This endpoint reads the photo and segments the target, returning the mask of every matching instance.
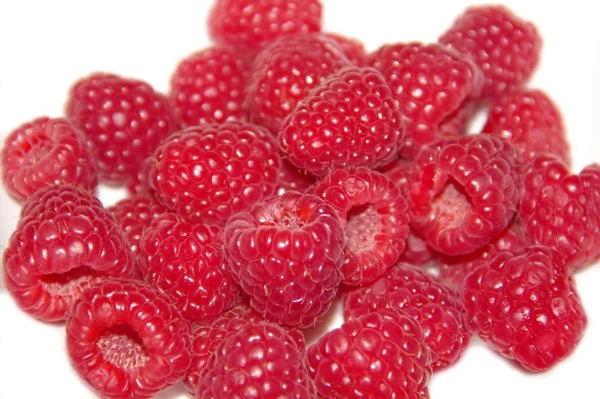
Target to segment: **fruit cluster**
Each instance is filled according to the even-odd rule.
[[[574,352],[588,322],[572,275],[600,257],[600,165],[592,164],[578,173],[570,171],[570,151],[560,111],[545,92],[525,85],[539,63],[542,41],[536,27],[502,6],[475,6],[464,11],[435,43],[388,43],[369,53],[360,41],[322,30],[323,7],[318,0],[215,0],[208,23],[213,46],[193,53],[176,65],[168,94],[160,94],[145,82],[111,73],[93,73],[72,84],[63,117],[41,117],[22,125],[7,136],[2,151],[2,179],[7,192],[22,204],[20,218],[3,256],[5,284],[21,310],[44,322],[66,322],[67,351],[80,377],[106,398],[148,398],[181,380],[195,399],[243,398],[429,398],[428,383],[437,371],[457,364],[474,334],[501,355],[532,372],[547,371]],[[344,324],[309,343],[304,333],[325,318],[336,298],[342,298]],[[99,184],[128,187],[128,197],[107,208],[94,195]],[[470,132],[470,121],[483,109],[488,118],[481,132]]]

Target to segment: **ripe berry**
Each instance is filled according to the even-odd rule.
[[[482,82],[481,72],[470,60],[438,44],[424,45],[420,43],[400,43],[384,45],[370,56],[368,64],[380,70],[391,87],[393,95],[399,102],[401,114],[406,121],[406,138],[400,154],[404,158],[413,160],[422,146],[442,136],[440,128],[448,118],[452,118],[454,114],[470,97],[479,95]]]
[[[539,61],[542,44],[542,40],[533,24],[523,20],[506,7],[493,5],[470,7],[455,20],[452,27],[440,37],[439,42],[471,58],[482,70],[485,80],[482,93],[483,97],[495,97],[522,86],[531,76]]]
[[[248,78],[248,85],[246,95],[246,105],[250,110],[252,122],[265,126],[275,135],[279,132],[284,118],[296,108],[297,103],[307,95],[311,89],[315,88],[327,77],[341,68],[350,64],[335,41],[319,34],[306,34],[282,37],[270,44],[256,56]]]
[[[252,307],[263,316],[280,324],[302,328],[312,326],[319,317],[327,312],[336,294],[341,278],[341,268],[343,261],[344,233],[335,209],[314,195],[305,195],[290,191],[257,204],[248,211],[235,215],[229,220],[225,229],[225,249],[234,278],[250,297]]]
[[[567,357],[574,350],[584,331],[587,319],[575,289],[574,281],[567,276],[562,261],[557,261],[549,247],[527,247],[520,255],[509,252],[502,252],[490,262],[481,265],[467,277],[462,293],[462,300],[467,316],[468,327],[493,349],[521,364],[526,369],[536,372],[548,370]]]
[[[124,238],[114,219],[103,207],[99,200],[87,191],[75,186],[62,185],[38,190],[25,202],[16,229],[11,236],[4,257],[4,278],[7,288],[22,310],[43,321],[60,321],[66,319],[72,304],[85,288],[110,276],[129,277],[133,274],[135,264]]]
[[[39,189],[66,184],[78,185],[86,189],[94,189],[97,184],[97,172],[89,151],[81,132],[64,119],[56,118],[41,117],[22,125],[10,133],[5,139],[1,154],[2,170],[2,178],[7,192],[18,200],[25,200]]]
[[[172,135],[160,145],[153,157],[153,165],[150,172],[150,183],[159,202],[189,222],[222,225],[233,215],[243,211],[271,196],[275,191],[278,181],[280,165],[280,157],[275,139],[266,129],[253,124],[238,122],[228,122],[218,125],[214,124],[190,127]]]
[[[325,177],[313,188],[309,192],[322,198],[336,209],[346,234],[346,245],[344,249],[344,263],[342,267],[342,282],[348,285],[358,285],[370,283],[379,277],[395,263],[404,249],[409,230],[409,219],[407,203],[397,186],[386,176],[377,172],[364,169],[355,170],[337,170]]]
[[[141,241],[141,254],[143,258],[143,274],[150,285],[167,294],[182,315],[190,321],[199,322],[206,318],[217,316],[233,306],[240,293],[239,287],[234,283],[223,254],[222,228],[215,226],[209,226],[182,222],[175,214],[164,214],[153,219]]]
[[[222,45],[231,45],[246,51],[257,51],[267,43],[281,36],[293,35],[310,32],[320,32],[322,22],[322,6],[318,0],[217,0],[213,6],[208,19],[209,34],[214,41]]]
[[[329,332],[308,348],[307,355],[309,370],[315,382],[320,398],[346,398],[350,399],[367,398],[395,398],[424,399],[429,397],[427,387],[431,374],[429,349],[423,341],[423,331],[415,320],[400,310],[383,309],[347,321],[340,327]]]
[[[358,288],[348,293],[344,299],[344,316],[346,320],[374,312],[384,308],[400,309],[413,318],[419,323],[423,330],[425,344],[429,347],[431,355],[431,364],[434,371],[450,366],[457,362],[462,353],[467,347],[470,341],[470,334],[467,330],[465,323],[465,316],[458,293],[449,288],[432,276],[409,264],[401,263],[392,268],[383,276],[370,285]]]
[[[343,53],[348,59],[351,63],[358,67],[362,67],[367,65],[367,53],[363,43],[355,38],[350,38],[339,34],[333,33],[323,33],[324,36],[334,41],[339,47]]]
[[[518,169],[521,162],[520,156],[516,148],[508,141],[488,135],[470,135],[461,137],[442,139],[434,142],[423,148],[413,163],[409,179],[408,198],[412,227],[425,238],[428,244],[438,251],[448,255],[459,255],[469,253],[483,247],[506,228],[515,215],[520,197],[520,181]]]
[[[279,185],[276,191],[276,194],[280,195],[288,191],[295,191],[303,193],[317,181],[315,176],[299,169],[283,158],[279,175]]]
[[[96,285],[84,291],[74,305],[66,325],[67,341],[67,349],[72,362],[79,375],[104,397],[124,399],[133,398],[150,398],[160,391],[178,382],[185,374],[191,362],[190,345],[191,326],[182,319],[179,313],[160,292],[154,290],[142,283],[117,279]]]
[[[332,75],[300,101],[295,109],[284,122],[278,138],[282,152],[292,164],[318,176],[323,176],[333,169],[364,166],[373,168],[385,165],[395,157],[403,142],[403,126],[398,104],[393,97],[391,90],[381,73],[372,68],[347,67]]]
[[[175,124],[167,99],[162,95],[154,91],[152,87],[141,81],[126,78],[111,74],[94,73],[76,82],[71,88],[66,106],[67,117],[74,125],[83,131],[97,166],[100,179],[111,184],[123,184],[137,171],[142,163],[155,149],[160,142],[174,130]]]
[[[211,47],[192,54],[179,63],[171,78],[171,87],[169,95],[169,99],[173,107],[173,112],[181,128],[209,123],[220,123],[230,120],[248,120],[248,112],[244,105],[246,78],[250,63],[246,56],[230,48]]]
[[[532,89],[521,89],[497,98],[490,109],[486,123],[482,130],[483,133],[495,135],[510,140],[521,152],[526,160],[532,159],[536,153],[548,152],[557,156],[568,165],[570,164],[570,151],[561,114],[556,105],[543,91]]]
[[[149,181],[149,174],[152,167],[153,161],[151,156],[145,160],[139,166],[137,171],[131,175],[126,187],[129,195],[132,196],[154,196],[153,190],[151,189]]]

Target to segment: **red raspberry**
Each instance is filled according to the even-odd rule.
[[[278,181],[280,166],[280,157],[276,141],[266,129],[253,124],[237,122],[229,122],[219,125],[206,125],[188,128],[170,136],[157,150],[154,156],[154,164],[150,172],[150,185],[155,190],[157,199],[169,209],[174,211],[189,222],[222,225],[234,214],[245,210],[271,196],[275,191]]]
[[[506,230],[481,249],[471,253],[464,255],[453,257],[445,256],[439,266],[439,277],[445,283],[456,290],[460,291],[467,276],[480,265],[488,263],[501,252],[508,251],[518,255],[528,246],[532,244],[531,239],[525,235],[523,227],[520,223],[513,222]]]
[[[276,191],[277,194],[280,195],[288,191],[295,191],[303,193],[314,184],[316,183],[317,179],[312,175],[299,169],[283,158],[279,175],[279,185]]]
[[[568,166],[553,154],[538,154],[525,169],[523,180],[523,196],[520,209],[520,217],[527,233],[535,243],[548,246],[560,253],[568,266],[576,270],[588,265],[600,255],[600,165],[590,165],[579,174],[570,174]]]
[[[1,154],[2,166],[2,176],[7,192],[18,200],[25,200],[35,192],[50,185],[74,184],[90,190],[95,188],[97,184],[97,176],[96,169],[81,132],[64,119],[56,118],[41,117],[20,126],[6,137]]]
[[[546,152],[553,153],[569,165],[570,161],[570,151],[561,114],[555,103],[543,91],[532,89],[522,89],[507,94],[496,99],[488,115],[486,123],[482,130],[483,133],[491,134],[508,139],[523,153],[525,159],[529,160],[537,153]]]
[[[313,174],[320,176],[326,175],[330,170],[351,167],[378,167],[384,165],[393,159],[403,143],[403,126],[398,104],[392,95],[390,88],[381,73],[372,68],[347,67],[332,75],[302,100],[284,122],[278,138],[282,152],[292,164]]]
[[[191,362],[190,343],[191,327],[162,294],[139,282],[120,280],[113,280],[96,285],[84,291],[74,305],[66,326],[68,353],[79,375],[104,397],[128,399],[129,398],[150,398],[163,389],[176,383],[183,378]]]
[[[341,278],[341,268],[343,261],[344,234],[335,210],[318,197],[290,191],[256,205],[247,212],[237,214],[230,219],[225,229],[225,248],[234,278],[251,298],[251,306],[263,316],[280,324],[302,328],[311,326],[329,309],[337,291]]]
[[[470,124],[480,109],[482,103],[476,99],[468,99],[455,111],[446,117],[443,122],[439,125],[438,130],[440,137],[444,137],[461,136],[469,133]]]
[[[587,323],[587,319],[576,291],[574,281],[566,275],[562,262],[556,260],[551,250],[546,247],[529,247],[519,255],[509,252],[502,252],[489,263],[481,265],[467,277],[462,294],[462,300],[467,316],[468,328],[494,349],[510,359],[514,359],[526,369],[537,372],[550,369],[571,354],[581,337]]]
[[[346,37],[342,35],[334,33],[323,33],[324,36],[334,41],[339,47],[351,63],[357,66],[362,67],[367,65],[367,59],[368,55],[365,48],[363,43],[357,39],[353,38]]]
[[[174,114],[182,128],[208,123],[221,123],[228,120],[248,120],[248,112],[243,104],[245,96],[246,76],[250,67],[248,57],[230,48],[211,47],[190,55],[179,63],[171,78],[171,87],[169,95],[169,99],[173,107]]]
[[[323,35],[317,34],[300,35],[283,37],[270,44],[255,58],[249,77],[246,95],[246,104],[250,111],[252,121],[266,127],[274,134],[278,133],[285,117],[295,109],[298,102],[306,96],[310,90],[316,87],[328,76],[350,63],[336,43]]]
[[[523,20],[506,7],[485,5],[470,7],[456,19],[452,27],[440,37],[439,42],[457,51],[470,57],[482,69],[485,79],[482,93],[482,97],[494,97],[510,91],[524,84],[531,76],[539,61],[542,44],[542,40],[533,24]]]
[[[427,386],[431,376],[430,357],[429,349],[423,341],[423,331],[415,320],[401,311],[392,309],[384,309],[346,321],[341,327],[329,332],[308,348],[307,355],[309,370],[316,384],[319,396],[324,399],[329,398],[392,398],[425,399],[429,397]]]
[[[66,113],[70,121],[83,131],[90,147],[98,169],[99,177],[106,182],[113,184],[121,184],[126,182],[132,174],[136,173],[142,163],[155,149],[160,142],[174,130],[175,124],[167,99],[162,95],[154,91],[152,87],[144,82],[126,78],[111,74],[95,73],[79,80],[72,86],[66,106]]]
[[[346,320],[374,312],[384,308],[400,309],[417,321],[423,329],[425,344],[429,347],[431,355],[431,363],[433,371],[448,367],[456,363],[470,341],[470,334],[467,330],[465,323],[465,316],[458,293],[450,289],[434,277],[411,265],[405,263],[401,263],[392,268],[382,277],[369,286],[362,287],[349,292],[344,299],[344,316]]]
[[[141,254],[144,258],[143,274],[148,282],[154,287],[166,293],[183,316],[189,320],[197,322],[209,317],[217,316],[233,306],[240,293],[239,287],[234,283],[223,253],[223,233],[221,227],[184,223],[174,214],[164,214],[153,219],[141,240]]]
[[[479,95],[482,82],[481,72],[470,60],[438,44],[424,45],[420,43],[400,43],[385,45],[369,56],[368,64],[380,70],[392,89],[393,94],[400,104],[400,112],[406,120],[406,139],[400,153],[403,158],[414,159],[421,147],[441,136],[440,127],[449,118],[453,117],[455,113],[470,97]]]
[[[153,162],[152,157],[149,157],[140,165],[138,170],[130,176],[130,179],[126,187],[129,195],[134,196],[154,196],[152,189],[150,187],[149,178],[149,174],[152,167]]]
[[[218,346],[208,362],[199,380],[199,386],[195,397],[199,399],[212,398],[216,399],[247,398],[277,399],[281,398],[300,399],[312,399],[316,397],[314,385],[308,373],[302,351],[298,348],[291,337],[278,324],[264,323],[248,323],[226,337]]]
[[[320,32],[322,23],[322,6],[318,0],[216,0],[208,19],[209,34],[214,41],[222,45],[232,45],[247,51],[255,51],[260,49],[267,43],[279,37],[301,33]]]
[[[409,219],[407,203],[397,186],[383,174],[365,169],[337,170],[324,178],[309,192],[322,198],[335,208],[346,232],[346,245],[344,249],[344,263],[342,267],[342,283],[349,285],[367,284],[377,279],[389,268],[393,266],[404,249],[409,230]]]
[[[413,165],[409,179],[408,201],[411,212],[411,225],[416,231],[424,236],[428,244],[438,251],[448,255],[460,255],[472,252],[486,245],[506,228],[515,215],[520,197],[520,182],[518,170],[521,161],[518,151],[509,141],[487,135],[470,135],[461,137],[441,139],[423,148]]]
[[[29,198],[22,208],[21,217],[4,253],[4,278],[6,285],[20,308],[42,321],[60,321],[66,319],[72,304],[86,287],[104,279],[108,276],[129,277],[133,274],[135,265],[124,238],[111,215],[103,207],[99,200],[87,191],[75,186],[62,185],[39,190]]]

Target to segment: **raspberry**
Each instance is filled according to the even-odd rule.
[[[398,104],[393,97],[390,88],[381,73],[372,68],[347,67],[332,75],[300,101],[295,109],[284,122],[278,138],[282,152],[292,164],[313,174],[320,176],[326,175],[330,170],[364,166],[374,168],[384,165],[393,159],[402,145],[404,135],[402,121]]]
[[[337,291],[341,278],[341,268],[343,261],[344,234],[335,210],[318,197],[290,191],[254,206],[249,211],[235,215],[229,220],[225,229],[225,249],[234,278],[251,298],[251,306],[264,317],[284,325],[302,328],[311,326],[329,309]]]
[[[323,33],[324,36],[334,41],[339,47],[343,53],[348,59],[350,62],[356,66],[362,67],[367,65],[367,53],[363,43],[357,39],[353,38],[346,37],[342,35],[334,33]]]
[[[150,398],[163,389],[176,383],[184,376],[191,362],[190,343],[191,328],[163,295],[139,282],[120,280],[103,282],[84,291],[74,305],[66,326],[67,340],[67,349],[73,364],[79,375],[104,397],[117,398]]]
[[[78,185],[86,189],[94,189],[97,184],[97,173],[92,159],[81,133],[65,119],[41,117],[20,126],[6,137],[1,154],[2,166],[2,176],[7,192],[18,200],[25,200],[39,189],[66,184]]]
[[[556,105],[543,91],[532,89],[522,89],[507,94],[496,99],[488,115],[487,121],[481,132],[509,139],[522,153],[525,159],[529,160],[537,153],[548,152],[556,155],[569,165],[570,161],[569,147],[561,114]]]
[[[112,74],[94,73],[76,82],[71,88],[66,106],[66,113],[70,121],[83,131],[97,166],[100,179],[111,184],[122,184],[128,181],[131,175],[137,172],[141,163],[152,153],[160,142],[175,129],[175,123],[167,99],[145,82],[122,77]]]
[[[154,164],[150,172],[150,185],[155,190],[157,199],[170,210],[174,211],[189,222],[222,225],[234,214],[244,211],[274,194],[277,185],[280,166],[280,157],[275,139],[266,129],[253,124],[238,122],[228,122],[219,125],[213,124],[187,128],[172,135],[160,145],[154,155]]]
[[[431,355],[431,363],[433,371],[439,370],[455,364],[470,342],[470,334],[467,330],[465,323],[465,314],[458,293],[450,289],[438,280],[413,266],[405,263],[401,263],[392,268],[382,277],[369,286],[362,287],[349,292],[344,299],[344,315],[346,320],[374,312],[384,308],[400,309],[417,321],[423,329],[425,344],[429,347]]]
[[[424,45],[420,43],[400,43],[384,45],[369,57],[368,64],[380,70],[391,87],[394,96],[400,104],[400,112],[406,120],[406,139],[400,153],[403,158],[414,159],[421,147],[441,136],[440,127],[449,118],[453,118],[456,112],[470,97],[479,95],[482,82],[481,72],[470,60],[438,44]]]
[[[348,320],[340,327],[329,332],[308,348],[307,355],[309,370],[316,384],[320,398],[393,398],[424,399],[429,397],[427,387],[431,374],[429,350],[423,341],[423,331],[415,320],[401,311],[390,309],[383,309],[379,311]]]
[[[85,288],[110,276],[129,277],[133,274],[135,265],[124,238],[111,215],[103,207],[99,200],[87,191],[75,186],[62,185],[39,190],[26,201],[21,212],[21,217],[4,253],[4,278],[6,285],[19,307],[36,318],[48,322],[65,320],[72,304]]]
[[[310,192],[324,199],[336,209],[346,233],[346,245],[344,249],[344,263],[342,267],[342,282],[348,285],[357,285],[369,283],[375,280],[394,264],[404,249],[409,230],[409,218],[406,200],[394,183],[383,174],[365,169],[355,170],[336,170],[319,182]]]
[[[322,22],[322,6],[318,0],[216,0],[208,19],[209,34],[214,41],[222,45],[232,45],[246,51],[255,51],[261,49],[266,43],[283,36],[320,31]]]
[[[566,275],[562,262],[557,260],[548,247],[527,247],[520,255],[509,252],[502,252],[489,263],[481,265],[467,277],[462,293],[462,300],[467,316],[467,321],[469,329],[495,350],[507,357],[516,361],[528,370],[536,372],[548,370],[567,357],[575,348],[582,335],[588,321],[575,289],[574,281]]]
[[[246,78],[249,68],[249,62],[246,57],[232,49],[228,48],[211,47],[192,54],[181,61],[177,67],[171,78],[171,87],[169,95],[169,99],[173,107],[174,114],[182,128],[209,123],[221,123],[228,120],[248,120],[248,112],[244,105]]]
[[[470,124],[482,105],[478,99],[468,99],[456,110],[452,114],[447,116],[441,124],[439,125],[438,130],[440,137],[444,137],[461,136],[469,133]]]
[[[141,246],[141,253],[144,258],[143,272],[147,281],[154,287],[167,294],[182,315],[189,320],[198,322],[208,317],[218,316],[233,305],[240,293],[239,287],[234,283],[223,253],[223,233],[221,227],[184,223],[174,214],[164,214],[153,219],[142,239]]]
[[[280,195],[288,191],[304,192],[318,180],[314,176],[297,168],[288,161],[284,159],[282,159],[281,167],[279,175],[279,185],[276,191],[277,194]]]
[[[141,164],[136,172],[131,175],[126,188],[130,196],[154,196],[152,189],[150,187],[149,178],[149,174],[152,167],[153,162],[151,157],[149,157]]]
[[[323,35],[317,34],[306,34],[300,35],[283,37],[270,44],[255,58],[249,77],[246,95],[246,104],[250,111],[251,121],[267,127],[275,136],[279,131],[285,117],[295,109],[298,102],[306,96],[310,90],[316,87],[327,77],[350,63],[336,43]]]
[[[569,267],[575,270],[582,268],[597,258],[600,252],[600,165],[590,165],[579,174],[570,174],[568,166],[553,154],[538,154],[525,169],[523,180],[523,196],[520,209],[520,217],[527,233],[535,243],[548,246],[560,253]]]
[[[470,7],[454,21],[453,26],[439,38],[439,42],[471,58],[482,70],[485,80],[482,93],[483,97],[492,98],[517,88],[525,83],[533,73],[539,61],[542,44],[542,40],[533,24],[523,20],[506,7],[485,5]]]
[[[521,162],[519,152],[509,141],[487,135],[471,135],[460,137],[442,139],[434,142],[423,148],[413,165],[409,179],[408,198],[412,226],[416,231],[424,236],[428,244],[436,250],[448,255],[460,255],[472,252],[486,245],[506,228],[515,215],[520,197],[520,181],[518,171]]]

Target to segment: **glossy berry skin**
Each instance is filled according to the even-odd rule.
[[[384,165],[393,159],[403,144],[404,131],[398,104],[394,98],[390,88],[381,73],[372,68],[347,67],[333,74],[303,99],[284,122],[278,137],[280,148],[289,161],[296,166],[318,176],[327,175],[331,170],[353,167],[367,167],[374,168]]]
[[[429,349],[425,343],[422,329],[414,319],[401,311],[393,309],[384,309],[345,321],[341,327],[329,332],[308,348],[307,359],[309,370],[316,384],[320,398],[346,398],[350,399],[367,398],[391,399],[395,398],[424,399],[429,397],[427,385],[431,376],[430,357]]]
[[[246,105],[249,109],[251,121],[266,127],[276,136],[279,131],[283,121],[296,107],[299,101],[305,97],[311,90],[318,86],[330,75],[350,63],[334,40],[320,34],[304,34],[300,35],[282,37],[266,46],[255,58],[248,79],[248,85],[246,95]]]
[[[404,249],[409,230],[409,217],[407,203],[399,188],[383,174],[365,169],[337,170],[325,177],[309,191],[325,200],[335,208],[345,230],[346,236],[346,245],[344,249],[344,264],[342,268],[342,283],[349,285],[359,285],[373,282],[395,263]]]
[[[211,10],[208,20],[208,26],[210,37],[217,43],[221,45],[230,45],[249,52],[260,50],[267,43],[282,36],[291,36],[303,33],[320,32],[322,23],[322,6],[319,0],[216,0]]]
[[[423,236],[431,247],[444,254],[454,256],[473,252],[486,245],[506,228],[516,213],[520,197],[520,184],[519,169],[522,161],[517,150],[509,141],[488,135],[469,135],[461,137],[442,139],[434,142],[423,148],[413,163],[409,179],[408,196],[412,227]]]
[[[502,252],[489,263],[481,265],[467,277],[462,293],[462,300],[467,316],[468,327],[493,349],[510,359],[513,359],[526,369],[535,372],[548,370],[571,354],[579,341],[587,324],[587,319],[572,278],[568,277],[563,262],[557,259],[549,248],[541,246],[527,248],[519,255],[509,252]]]
[[[529,79],[539,62],[542,44],[542,40],[534,25],[522,19],[504,6],[498,5],[471,6],[454,21],[453,25],[440,37],[439,42],[472,59],[482,71],[485,79],[482,94],[483,98],[492,98],[503,94],[521,86]]]
[[[16,229],[11,236],[4,254],[4,280],[7,288],[21,309],[37,319],[48,322],[65,320],[73,303],[86,287],[110,277],[131,277],[135,269],[135,263],[124,238],[113,217],[89,191],[73,186],[63,185],[39,190],[24,203]]]
[[[423,330],[425,344],[430,348],[432,370],[436,371],[450,366],[456,363],[470,342],[470,336],[465,323],[465,314],[458,293],[422,270],[410,264],[400,263],[392,268],[382,277],[370,285],[364,286],[351,291],[344,297],[344,316],[346,320],[368,314],[384,308],[400,309],[417,321]]]
[[[162,294],[140,282],[116,279],[96,285],[84,291],[74,305],[66,326],[67,348],[71,361],[79,375],[87,382],[103,397],[114,399],[127,399],[150,398],[162,390],[178,382],[185,374],[191,362],[190,326]]]
[[[256,323],[248,323],[229,335],[219,344],[210,358],[200,378],[195,398],[202,399],[256,398],[273,399],[285,398],[296,399],[313,399],[315,395],[314,384],[308,373],[302,351],[298,348],[291,337],[277,324],[260,322]]]
[[[489,112],[486,123],[481,132],[509,139],[521,151],[525,160],[531,160],[536,154],[545,152],[554,154],[570,166],[570,149],[566,134],[562,116],[557,106],[549,96],[541,90],[533,89],[520,89],[497,98],[494,102]]]
[[[221,124],[212,124],[187,128],[170,136],[155,152],[150,173],[150,184],[159,202],[189,222],[222,225],[233,215],[243,211],[271,196],[276,189],[280,167],[280,156],[275,140],[267,130],[257,125],[239,122],[229,122]]]
[[[125,184],[132,174],[136,173],[140,165],[155,149],[162,140],[175,130],[175,121],[166,97],[154,91],[152,87],[144,82],[112,74],[94,73],[75,82],[70,91],[65,110],[68,119],[83,132],[96,164],[101,181],[113,184]]]
[[[251,306],[264,317],[283,325],[302,328],[312,326],[331,306],[341,280],[341,269],[343,262],[344,232],[335,209],[314,195],[305,195],[290,191],[262,202],[248,211],[233,216],[226,225],[224,245],[234,279],[250,297]]]
[[[173,108],[173,113],[181,128],[209,123],[220,123],[230,120],[239,120],[243,121],[248,119],[248,112],[244,105],[246,80],[250,62],[248,57],[231,48],[209,47],[188,56],[178,64],[171,78],[171,84],[169,98]]]
[[[275,194],[280,195],[288,191],[294,191],[304,193],[319,180],[313,175],[305,171],[299,169],[283,158],[279,175],[279,184]]]
[[[52,186],[67,184],[77,185],[90,190],[95,188],[98,181],[96,169],[90,153],[81,132],[66,120],[61,118],[40,117],[20,126],[9,134],[5,139],[1,154],[2,170],[2,179],[7,192],[16,199],[23,201],[40,189]]]
[[[347,37],[340,34],[327,32],[322,34],[332,40],[337,44],[343,53],[353,65],[357,66],[362,67],[367,65],[367,59],[368,55],[364,45],[361,41],[355,38]]]
[[[368,65],[380,70],[391,87],[394,96],[400,104],[400,111],[406,122],[406,138],[400,154],[404,159],[414,159],[422,146],[445,135],[440,128],[446,120],[451,118],[469,98],[478,96],[483,82],[481,72],[470,60],[461,55],[438,44],[412,43],[386,44],[369,56]]]
[[[600,253],[600,167],[592,164],[578,174],[571,174],[567,165],[555,156],[550,154],[539,154],[526,166],[523,178],[523,196],[520,208],[520,217],[527,233],[535,243],[548,246],[556,250],[563,258],[569,268],[577,270],[591,263]]]

